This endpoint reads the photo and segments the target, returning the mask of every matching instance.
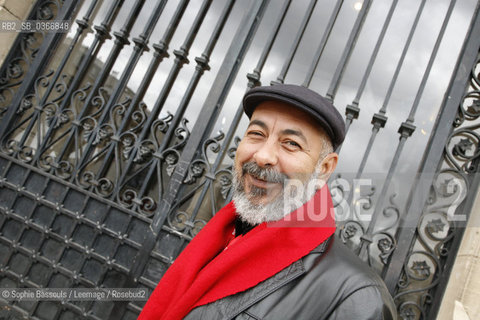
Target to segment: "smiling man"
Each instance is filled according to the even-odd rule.
[[[343,118],[328,100],[307,88],[294,85],[276,85],[255,88],[247,92],[243,101],[244,110],[250,120],[247,130],[237,149],[233,175],[233,201],[217,213],[190,243],[163,277],[144,308],[139,319],[356,319],[396,319],[395,307],[389,294],[380,278],[335,238],[334,210],[326,182],[337,165],[338,156],[334,151],[343,141],[345,134]]]
[[[246,112],[252,116],[244,137],[238,147],[235,162],[234,180],[235,192],[233,198],[240,220],[254,226],[264,222],[278,220],[295,208],[286,204],[285,200],[291,199],[291,192],[293,182],[302,184],[296,197],[302,197],[304,201],[310,199],[316,190],[315,185],[317,181],[324,182],[336,167],[338,156],[334,151],[328,136],[311,115],[300,109],[292,108],[290,104],[280,101],[267,100],[258,104],[249,102],[256,93],[251,93],[246,101]],[[255,111],[250,110],[255,105]],[[303,201],[296,202],[303,205]]]

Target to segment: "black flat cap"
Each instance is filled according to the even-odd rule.
[[[267,101],[280,101],[289,104],[302,110],[313,116],[329,136],[331,140],[334,150],[342,143],[345,137],[345,123],[343,118],[330,101],[313,91],[303,86],[287,84],[280,84],[271,86],[261,86],[253,88],[244,95],[243,102],[243,107],[247,116],[251,119],[254,109],[261,103]]]

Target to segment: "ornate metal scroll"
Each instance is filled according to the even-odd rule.
[[[399,314],[405,319],[427,319],[426,315],[431,313],[432,304],[437,306],[442,297],[438,285],[446,285],[445,277],[451,267],[447,260],[452,258],[455,254],[469,215],[468,199],[476,196],[470,190],[477,190],[471,186],[478,184],[478,170],[480,151],[480,125],[476,123],[480,116],[477,106],[480,100],[480,84],[479,79],[480,61],[477,57],[470,79],[470,87],[465,94],[459,107],[457,115],[453,123],[453,129],[447,139],[439,172],[435,175],[426,206],[417,224],[414,241],[403,266],[402,275],[397,284],[395,299],[399,309]]]
[[[366,228],[361,222],[348,221],[342,228],[340,233],[345,242],[352,237],[352,228],[356,225],[360,230],[358,255],[379,271],[387,264],[388,258],[396,248],[396,242],[394,234],[396,226],[400,219],[400,210],[393,200],[397,195],[389,190],[392,183],[394,174],[407,141],[416,129],[414,118],[423,92],[437,54],[446,29],[449,23],[452,12],[456,2],[451,1],[446,13],[419,87],[407,118],[400,126],[398,130],[399,136],[399,142],[384,181],[380,183],[381,187],[379,194],[375,196],[378,200],[370,214]],[[393,89],[397,81],[399,72],[403,63],[424,8],[425,1],[421,1],[414,21],[390,85],[382,107],[372,118],[372,132],[359,169],[356,174],[355,180],[360,179],[379,129],[384,127],[387,120],[386,109]],[[358,201],[353,201],[353,190],[349,196],[349,202],[354,211],[357,210]],[[365,199],[368,203],[364,209],[370,209],[371,203],[375,191],[373,188],[371,193]],[[378,220],[383,220],[383,226],[377,226]],[[347,107],[347,120],[352,109]],[[377,263],[372,258],[372,252],[375,252]],[[384,204],[388,198],[391,204]]]
[[[0,72],[0,119],[3,117],[8,107],[13,100],[15,93],[22,83],[27,71],[35,58],[39,48],[43,41],[46,33],[38,32],[31,32],[27,33],[21,33],[17,38],[8,56],[7,56]],[[56,16],[62,4],[59,0],[46,0],[44,1],[38,1],[34,6],[28,17],[28,20],[53,20]]]

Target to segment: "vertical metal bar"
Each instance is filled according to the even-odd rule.
[[[42,112],[42,108],[45,104],[68,60],[75,46],[84,30],[88,27],[88,22],[91,15],[96,5],[98,0],[94,0],[90,5],[87,11],[82,20],[77,20],[78,27],[75,35],[72,41],[55,72],[42,98],[38,104],[39,108],[35,110],[30,121],[26,128],[23,132],[23,135],[20,139],[18,143],[19,147],[22,147],[30,134],[36,122],[41,120],[39,118]],[[37,134],[39,140],[40,138],[40,131],[38,130]],[[38,151],[40,146],[40,141],[37,146]],[[40,123],[37,124],[40,126]]]
[[[9,62],[18,57],[21,53],[19,49],[20,47],[21,49],[22,44],[25,40],[25,36],[18,36],[16,38],[2,64],[0,67],[0,75],[2,76],[8,74],[8,69],[9,67],[8,62]],[[39,9],[39,7],[42,5],[42,1],[35,1],[35,2],[30,10],[27,20],[33,20],[37,19],[37,13]]]
[[[26,75],[13,100],[5,115],[0,123],[0,137],[3,138],[10,127],[15,123],[16,113],[25,95],[32,90],[36,78],[41,74],[51,58],[51,51],[58,43],[64,34],[52,32],[47,34],[32,64],[28,70]],[[74,11],[78,2],[73,0],[65,0],[56,18],[58,20],[68,20]]]
[[[199,11],[191,30],[190,36],[187,36],[184,43],[180,49],[174,51],[175,55],[181,55],[184,60],[188,62],[188,53],[198,31],[206,15],[211,3],[211,0],[206,0],[203,4]],[[178,117],[171,120],[175,123],[171,123],[169,129],[169,137],[165,136],[161,144],[163,149],[165,148],[168,142],[165,138],[169,139],[171,138],[176,127],[180,121],[186,106],[185,104],[182,108],[176,110],[181,112],[175,115]],[[157,165],[151,165],[147,175],[140,189],[138,194],[140,198],[144,195],[150,183],[151,178],[157,169]],[[157,102],[162,101],[157,105],[161,106],[158,110],[159,113],[174,82],[179,71],[174,72],[175,77],[168,77],[168,79],[172,81],[167,81],[168,89],[163,96],[161,95],[157,101]],[[198,82],[200,78],[199,77],[203,72],[203,68],[201,73],[197,72],[193,75],[196,75],[198,79],[193,78],[193,81]],[[181,66],[179,63],[178,67],[182,68],[183,62]],[[145,129],[145,135],[149,132]],[[191,90],[190,96],[194,93]],[[158,162],[158,158],[153,162]],[[152,122],[153,118],[151,118]]]
[[[438,36],[437,37],[434,47],[423,76],[418,90],[407,120],[407,122],[414,123],[414,117],[424,90],[434,62],[447,27],[454,8],[457,0],[451,0],[450,4],[448,8],[442,25]]]
[[[194,74],[182,99],[168,130],[163,139],[158,151],[159,153],[163,152],[172,140],[174,132],[181,120],[201,77],[205,71],[210,69],[208,63],[212,52],[224,27],[236,0],[230,0],[225,6],[221,14],[221,18],[217,23],[204,51],[200,57],[196,57],[197,66]]]
[[[174,50],[175,58],[174,63],[150,114],[138,137],[138,142],[141,141],[147,137],[150,131],[152,125],[160,113],[171,89],[180,71],[184,64],[189,62],[188,57],[189,50],[206,15],[212,0],[205,0],[201,7],[189,32],[179,50]],[[127,175],[134,163],[135,156],[139,149],[135,148],[124,169],[124,171],[120,179],[120,183],[124,181]],[[146,181],[154,173],[155,167],[151,166]],[[146,185],[140,192],[140,197],[145,191]]]
[[[155,52],[153,57],[149,64],[147,71],[140,84],[140,85],[128,107],[126,112],[118,129],[111,138],[111,141],[109,141],[109,150],[108,150],[100,168],[97,174],[97,179],[101,176],[103,176],[111,163],[113,155],[114,150],[118,147],[118,143],[120,140],[119,134],[122,133],[128,124],[133,112],[135,111],[135,106],[137,106],[140,102],[144,96],[153,77],[159,65],[163,58],[167,56],[166,52],[154,45]],[[119,179],[120,172],[118,168],[115,175],[115,179]]]
[[[432,173],[436,172],[440,160],[452,129],[452,124],[458,111],[458,107],[462,102],[466,87],[467,87],[471,72],[477,58],[480,46],[480,6],[478,3],[460,54],[458,59],[447,90],[436,122],[432,130],[435,134],[431,135],[419,169],[416,178],[420,183],[414,184],[410,192],[405,208],[405,215],[402,216],[400,222],[396,235],[397,241],[397,247],[390,257],[388,266],[384,271],[383,278],[390,292],[394,293],[401,275],[404,262],[414,243],[414,239],[416,232],[416,223],[421,216],[428,197],[428,193],[422,191],[425,187],[429,187],[433,181]]]
[[[318,0],[311,0],[311,1],[307,9],[307,12],[304,18],[298,31],[293,44],[288,55],[280,73],[275,81],[272,81],[271,84],[278,84],[283,83],[286,75],[290,67],[301,40],[303,36],[316,4]]]
[[[329,21],[323,34],[322,38],[315,54],[315,56],[303,83],[302,85],[305,87],[309,87],[315,71],[322,55],[334,25],[335,24],[344,1],[342,0],[337,0],[337,2],[330,17]]]
[[[76,145],[74,158],[76,162],[71,176],[71,180],[74,180],[80,167],[80,163],[85,159],[85,154],[86,153],[91,152],[91,144],[87,144],[87,147],[80,147],[80,143],[77,141],[82,120],[89,110],[90,103],[95,100],[95,95],[100,89],[101,85],[109,75],[112,68],[118,56],[125,45],[129,43],[128,38],[130,31],[137,16],[145,0],[137,0],[134,7],[134,10],[130,12],[120,32],[112,32],[116,38],[113,49],[110,52],[105,64],[101,70],[94,83],[87,98],[86,98],[82,109],[79,113],[74,121],[68,137],[63,145],[61,151],[57,154],[57,159],[61,159],[65,157],[68,150],[74,139]],[[85,153],[80,153],[84,151]]]
[[[95,37],[88,50],[81,61],[78,69],[67,91],[59,109],[64,110],[70,102],[70,98],[85,75],[89,66],[94,59],[98,50],[105,39],[110,38],[109,31],[115,17],[124,1],[122,0],[117,0],[111,4],[104,19],[100,25],[93,27],[96,31]],[[34,156],[33,163],[36,163],[39,159],[43,151],[48,144],[51,135],[53,134],[54,128],[50,127],[45,134],[43,138],[43,141],[39,149]],[[74,121],[72,128],[73,131],[77,130],[78,123]],[[64,151],[61,151],[57,158],[61,159]],[[68,141],[63,148],[63,150],[68,147],[68,144],[72,141]],[[93,89],[88,100],[86,101],[90,101],[93,95]]]
[[[406,56],[417,27],[418,23],[423,12],[426,0],[422,0],[422,1],[418,9],[413,23],[408,36],[395,71],[391,81],[384,100],[381,108],[378,113],[374,114],[372,121],[373,126],[371,135],[367,146],[363,156],[358,170],[356,176],[357,179],[361,177],[371,151],[373,145],[375,141],[376,136],[380,129],[384,127],[388,119],[386,116],[387,107],[389,103],[393,90],[397,82],[399,74],[403,65]]]
[[[398,130],[400,134],[400,140],[392,162],[378,199],[379,199],[372,216],[372,219],[369,224],[367,230],[367,234],[371,234],[375,227],[380,212],[383,208],[383,204],[394,173],[396,169],[403,147],[406,141],[412,134],[415,129],[413,122],[413,117],[417,108],[422,93],[431,70],[441,42],[452,13],[456,0],[452,0],[446,14],[431,55],[430,60],[425,70],[421,84],[407,120],[403,122]],[[361,252],[365,253],[366,242],[363,242]]]
[[[3,84],[0,86],[0,90],[7,90],[13,87],[18,89],[25,78],[28,70],[35,57],[33,51],[31,57],[26,55],[24,51],[24,46],[29,43],[30,33],[23,33],[16,37],[8,52],[8,53],[0,67],[0,80]],[[44,0],[36,0],[33,4],[26,20],[36,20],[40,19],[39,12],[44,5],[48,5],[49,2]],[[10,108],[12,100],[7,106],[6,101],[2,101],[3,106],[0,106],[0,124],[5,112]],[[11,77],[12,69],[16,67],[23,70],[15,71],[13,73],[14,78]],[[22,67],[18,67],[18,61],[22,61],[26,64]],[[10,92],[13,100],[15,95],[15,91],[13,88]]]
[[[360,111],[359,104],[360,99],[363,93],[366,86],[367,81],[369,77],[380,48],[385,36],[387,30],[389,26],[398,1],[399,0],[393,0],[379,36],[373,51],[359,87],[357,91],[356,95],[352,103],[346,107],[346,133],[347,135],[350,126],[354,119],[357,119]],[[372,143],[369,143],[370,148]],[[363,168],[362,164],[360,167]],[[369,154],[369,150],[367,154]]]
[[[94,150],[95,140],[96,140],[102,125],[105,121],[111,109],[122,93],[143,51],[147,49],[148,38],[153,30],[154,25],[158,19],[161,12],[154,10],[151,15],[140,37],[132,40],[135,42],[134,49],[115,87],[97,122],[97,128],[91,132],[83,154],[74,171],[74,175],[81,171],[87,160]],[[130,13],[130,17],[126,22],[119,34],[114,35],[122,38],[122,46],[128,43],[128,36],[134,23],[136,18],[139,14],[144,4],[145,0],[137,0],[132,11]],[[162,0],[156,6],[163,6],[164,4]],[[87,110],[86,106],[83,111]]]
[[[133,40],[135,44],[133,51],[126,66],[123,70],[115,89],[98,120],[98,130],[101,130],[102,125],[108,121],[108,117],[113,107],[125,88],[143,52],[148,50],[147,43],[160,16],[166,4],[166,0],[160,0],[157,4],[150,16],[139,38],[134,38]],[[82,168],[87,165],[94,148],[96,136],[99,131],[93,131],[89,138],[85,152],[82,159],[79,163],[79,170],[81,173]],[[109,161],[104,161],[96,175],[96,180],[100,176],[104,175]],[[133,12],[133,16],[137,16],[143,5],[143,2],[140,2]],[[106,146],[101,152],[105,151],[110,146]],[[125,116],[124,123],[128,120]],[[117,136],[112,139],[117,139],[120,137]],[[128,111],[132,112],[132,108]],[[145,89],[143,89],[142,95]]]
[[[383,115],[386,113],[387,106],[390,100],[393,90],[395,86],[404,61],[410,45],[413,37],[417,28],[418,23],[423,12],[426,0],[422,0],[419,7],[413,24],[404,47],[393,77],[389,87],[385,98],[379,113]]]
[[[413,132],[415,128],[413,125],[408,126],[404,123],[402,123],[402,127],[398,130],[401,136],[396,150],[384,183],[383,184],[381,191],[378,197],[378,202],[376,205],[370,221],[364,235],[362,236],[361,241],[359,257],[366,259],[368,254],[369,246],[372,241],[371,236],[373,232],[380,213],[382,211],[385,198],[393,176],[396,170],[399,160],[401,154],[406,141]]]
[[[149,164],[150,168],[149,172],[140,189],[138,197],[142,197],[146,191],[154,172],[160,164],[161,160],[163,157],[163,153],[167,148],[173,137],[174,133],[178,126],[189,103],[194,91],[197,86],[199,81],[205,70],[209,70],[208,62],[212,51],[229,16],[235,2],[235,0],[230,0],[226,5],[208,43],[204,51],[200,57],[195,58],[197,65],[195,72],[191,79],[186,92],[182,99],[178,108],[161,143],[156,152],[159,156],[153,160],[153,163]],[[158,199],[161,199],[163,190],[159,190],[159,195]]]
[[[280,28],[283,23],[284,19],[289,8],[292,0],[286,0],[280,12],[281,12],[274,25],[273,30],[266,42],[268,44],[264,48],[261,54],[258,62],[256,67],[253,72],[248,74],[247,77],[249,81],[248,87],[251,88],[257,86],[261,84],[260,79],[261,72],[265,64],[267,58],[269,54],[278,35]],[[238,121],[233,123],[235,127],[235,129],[238,124],[239,118]]]
[[[426,0],[422,0],[417,10],[415,18],[404,46],[401,55],[384,100],[382,106],[378,112],[373,115],[371,123],[372,123],[372,131],[369,140],[358,169],[355,176],[355,179],[360,179],[363,173],[365,167],[378,133],[380,129],[384,127],[388,119],[386,115],[387,107],[392,93],[395,86],[405,58],[418,25]],[[398,0],[394,0],[390,9],[375,48],[374,53],[371,58],[365,74],[354,101],[346,107],[347,121],[347,131],[352,121],[358,116],[360,110],[358,107],[359,100],[366,84],[366,81],[370,72],[382,41]],[[353,199],[353,192],[350,192],[348,198],[348,202],[351,206]],[[398,151],[398,149],[393,159],[395,161]],[[387,173],[391,176],[391,172]]]
[[[370,7],[373,0],[365,0],[362,5],[360,12],[354,24],[352,31],[346,44],[340,60],[334,75],[327,93],[326,97],[333,101],[339,86],[345,70],[355,46]]]
[[[155,52],[153,57],[139,87],[128,107],[125,115],[117,131],[111,139],[107,153],[103,162],[102,167],[97,175],[97,179],[104,174],[104,172],[113,159],[115,150],[119,147],[119,134],[123,132],[127,126],[134,111],[136,106],[140,103],[157,69],[163,58],[168,57],[167,48],[175,30],[174,28],[169,27],[158,44],[153,45]],[[178,24],[190,0],[183,0],[177,8],[173,16],[170,26]],[[116,197],[119,189],[119,181],[122,171],[118,167],[115,176],[115,189],[112,193],[112,197]],[[163,6],[162,8],[155,9],[159,11],[163,11]]]
[[[57,159],[62,159],[70,146],[74,137],[78,134],[79,128],[81,126],[80,122],[89,109],[90,104],[94,98],[101,85],[109,75],[112,67],[125,44],[128,44],[128,36],[136,16],[130,13],[126,20],[126,21],[120,32],[113,32],[115,37],[114,46],[106,60],[106,62],[101,70],[99,75],[97,76],[88,96],[85,100],[82,110],[79,113],[74,121],[69,135],[57,156]],[[123,2],[122,0],[117,0],[117,2],[112,4],[106,17],[104,22],[99,26],[95,26],[96,31],[100,34],[98,42],[104,42],[104,34],[109,34],[109,30],[114,19]],[[80,147],[75,150],[76,154],[75,158],[77,161],[82,157],[78,154],[82,151]],[[93,55],[85,65],[84,73],[86,71],[94,56]],[[75,86],[71,86],[71,91],[75,90],[80,80],[79,78]],[[46,143],[50,137],[48,131],[44,140]],[[68,105],[69,101],[65,101],[64,106]],[[73,173],[72,180],[75,176]]]
[[[385,200],[386,194],[390,185],[392,178],[397,166],[403,147],[407,139],[411,136],[415,129],[414,123],[414,115],[418,105],[420,98],[429,75],[438,50],[445,31],[450,19],[456,0],[452,0],[446,14],[440,31],[438,35],[428,64],[421,82],[421,84],[414,102],[411,108],[410,113],[406,121],[402,123],[398,131],[401,135],[400,140],[388,173],[378,198],[379,200],[372,215],[371,220],[367,228],[365,240],[362,237],[362,245],[360,251],[360,255],[363,256],[366,254],[368,246],[368,235],[372,234],[381,211],[382,211]]]

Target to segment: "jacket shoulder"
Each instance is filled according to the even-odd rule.
[[[373,269],[371,268],[342,243],[338,238],[332,237],[329,242],[327,247],[324,251],[320,248],[314,250],[308,255],[303,258],[303,263],[307,273],[311,273],[314,278],[321,281],[330,279],[327,275],[335,275],[335,280],[338,284],[354,290],[360,287],[372,285],[384,286],[383,282]]]
[[[324,319],[343,319],[347,315],[356,315],[356,319],[396,319],[395,305],[383,281],[375,271],[359,258],[336,237],[332,237],[324,253],[319,250],[314,250],[308,255],[302,259],[306,270],[305,275],[299,279],[298,285],[302,286],[302,282],[310,284],[312,291],[310,304],[314,305],[314,300],[325,302],[327,306],[321,313],[329,316]]]
[[[257,319],[350,319],[354,318],[359,320],[374,319],[396,319],[396,313],[393,301],[381,278],[367,265],[337,239],[331,238],[326,248],[319,247],[297,262],[304,264],[304,273],[300,276],[257,303],[247,311]]]

